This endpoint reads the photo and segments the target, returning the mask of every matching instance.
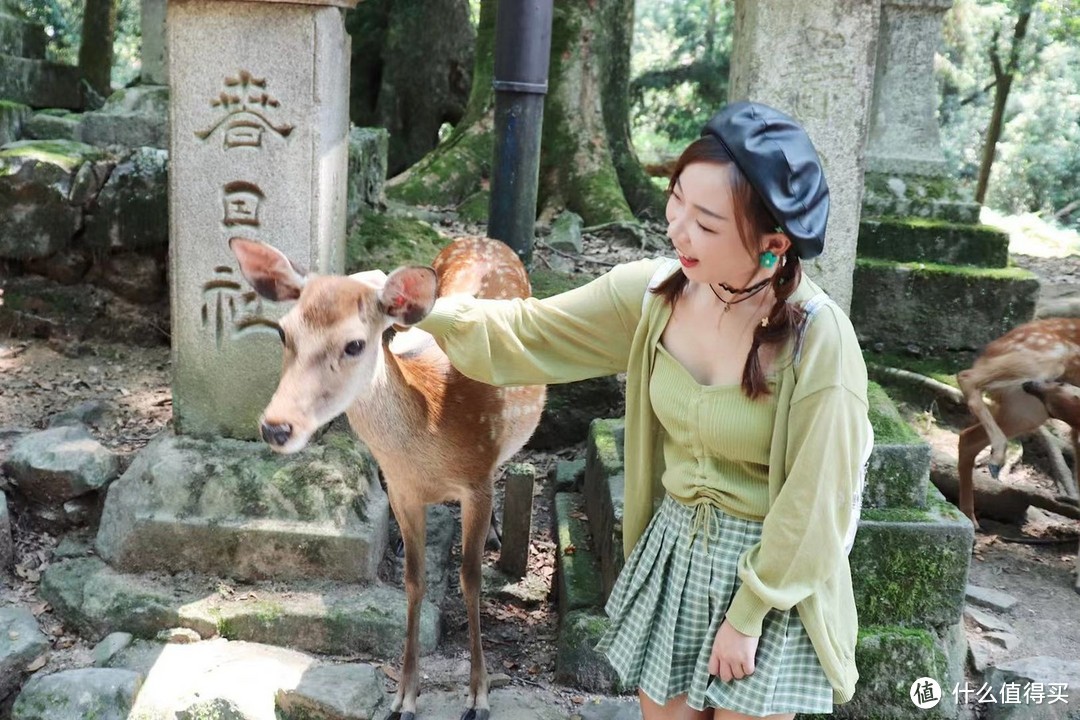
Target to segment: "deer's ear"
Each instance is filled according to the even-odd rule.
[[[437,295],[437,278],[434,270],[429,267],[414,266],[398,268],[389,275],[379,295],[379,300],[386,314],[397,324],[412,325],[423,319],[431,310]]]
[[[263,243],[234,236],[229,241],[230,248],[238,260],[242,274],[261,297],[277,302],[295,300],[299,297],[306,281],[305,274],[280,251]]]

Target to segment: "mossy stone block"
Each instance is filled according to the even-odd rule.
[[[24,105],[8,101],[0,101],[0,146],[5,145],[18,139],[25,123],[29,119],[31,112],[30,108]]]
[[[543,299],[577,288],[593,279],[585,275],[571,274],[545,269],[535,269],[530,272],[530,281],[532,288],[533,296]]]
[[[963,681],[962,667],[952,659],[961,655],[965,644],[963,633],[951,628],[940,634],[928,630],[889,626],[868,626],[860,619],[861,627],[856,648],[856,662],[860,675],[854,698],[848,703],[838,706],[832,716],[799,716],[803,718],[831,717],[856,720],[905,720],[909,718],[956,718],[957,706],[951,694],[954,684]],[[934,678],[940,686],[941,700],[933,709],[919,710],[913,704],[909,694],[913,683],[923,677]]]
[[[589,610],[575,610],[563,616],[559,629],[555,675],[555,681],[590,692],[605,693],[622,692],[626,690],[622,687],[617,675],[606,658],[594,649],[596,645],[609,627],[609,619],[600,612]]]
[[[974,530],[970,521],[944,500],[936,489],[932,487],[927,509],[864,509],[849,560],[860,623],[870,625],[896,625],[908,627],[943,627],[957,621],[963,609]]]
[[[622,538],[622,528],[625,481],[623,470],[623,447],[624,421],[620,419],[595,419],[590,426],[583,489],[594,545],[594,550],[600,561],[604,599],[609,595],[623,563]]]
[[[562,492],[556,494],[555,501],[557,533],[557,554],[560,612],[564,614],[569,611],[600,606],[602,600],[599,562],[592,550],[592,544],[584,511],[584,498],[580,493]]]
[[[450,241],[426,222],[406,217],[399,217],[366,210],[361,213],[346,242],[346,273],[353,273],[366,270],[381,269],[388,273],[399,266],[408,265],[430,266],[438,254]]]
[[[580,490],[583,479],[585,464],[585,458],[576,458],[572,460],[561,460],[557,461],[554,472],[554,488],[556,493],[569,492],[576,492]]]
[[[869,414],[874,433],[874,446],[867,468],[866,485],[863,497],[863,506],[871,508],[900,507],[924,507],[929,478],[930,448],[901,417],[893,402],[878,384],[871,382],[868,387]]]
[[[869,218],[860,223],[857,254],[861,257],[906,262],[922,262],[995,268],[1007,268],[1009,239],[1008,234],[998,229],[982,225],[969,225],[914,218]]]
[[[58,115],[45,111],[39,111],[29,118],[23,126],[23,135],[28,138],[46,140],[60,140],[77,141],[80,127],[80,123],[77,115]]]
[[[851,319],[862,345],[877,352],[901,352],[916,348],[924,355],[937,356],[956,351],[976,351],[1014,327],[1032,319],[1039,288],[1034,274],[1018,268],[984,269],[914,263],[901,263],[863,258],[856,261],[851,308]]]
[[[529,448],[541,450],[554,450],[581,442],[588,434],[590,423],[596,418],[623,414],[624,394],[623,386],[615,376],[604,376],[548,386],[546,403],[539,425],[527,444]]]
[[[384,201],[384,188],[387,170],[389,133],[385,128],[363,127],[354,127],[349,130],[348,141],[347,225],[350,228],[363,210],[381,206]]]

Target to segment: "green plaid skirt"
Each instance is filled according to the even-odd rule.
[[[605,608],[612,622],[596,649],[605,655],[626,687],[637,687],[658,704],[687,693],[690,708],[724,708],[756,717],[779,713],[831,713],[833,708],[833,692],[796,610],[771,610],[764,619],[753,675],[726,683],[707,672],[713,641],[739,583],[736,566],[741,553],[759,540],[762,523],[731,517],[710,504],[685,505],[667,496],[623,568]]]

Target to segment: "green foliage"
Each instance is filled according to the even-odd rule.
[[[983,141],[992,108],[994,71],[990,52],[995,48],[1002,66],[1006,66],[1018,11],[1027,3],[1033,10],[1026,38],[1018,53],[1017,71],[1005,112],[1004,125],[990,181],[986,205],[1008,213],[1038,212],[1051,219],[1060,212],[1060,221],[1080,228],[1080,203],[1071,211],[1061,212],[1080,197],[1080,121],[1080,0],[957,0],[945,19],[943,48],[937,65],[940,91],[940,115],[943,148],[954,175],[965,185],[975,187]]]
[[[733,3],[713,0],[638,0],[636,7],[631,89],[631,123],[635,146],[640,157],[647,162],[672,157],[697,136],[704,121],[726,100],[732,39]]]
[[[48,39],[47,48],[47,58],[55,62],[77,66],[85,0],[15,0],[14,6],[23,12],[25,19],[44,27]],[[117,19],[112,76],[112,87],[124,87],[137,78],[141,68],[140,54],[141,40],[140,18],[141,12],[139,0],[115,0],[117,4]]]

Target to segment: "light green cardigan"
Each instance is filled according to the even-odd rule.
[[[851,699],[858,676],[854,660],[858,623],[845,545],[846,537],[854,522],[865,450],[872,437],[867,415],[867,374],[851,323],[836,304],[826,298],[805,328],[797,363],[791,363],[794,344],[781,354],[776,391],[777,413],[770,452],[769,505],[760,542],[742,554],[738,570],[741,582],[725,617],[741,633],[759,637],[763,618],[771,608],[796,608],[834,691],[835,703]],[[654,295],[643,302],[651,278],[670,260],[652,259],[620,265],[583,287],[543,300],[479,300],[461,297],[440,299],[418,327],[432,334],[457,368],[467,376],[496,385],[553,384],[626,371],[624,553],[628,555],[650,522],[656,500],[662,497],[662,430],[652,410],[648,389],[657,344],[671,314],[670,306]],[[805,276],[789,301],[802,304],[822,291]]]

